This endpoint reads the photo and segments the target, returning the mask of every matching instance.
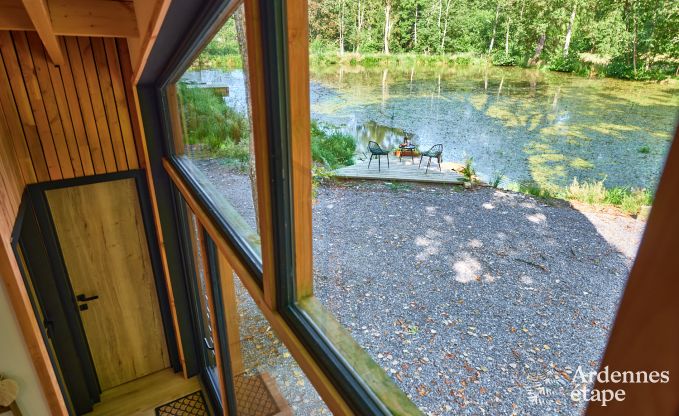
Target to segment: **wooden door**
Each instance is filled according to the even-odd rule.
[[[149,252],[135,180],[131,178],[46,191],[47,200],[54,223],[58,240],[75,297],[99,297],[88,301],[78,301],[80,314],[101,388],[104,390],[168,367],[169,360]]]

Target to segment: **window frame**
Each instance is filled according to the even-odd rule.
[[[262,261],[258,265],[208,197],[209,193],[190,174],[181,158],[172,154],[177,145],[176,118],[172,86],[242,1],[207,0],[198,19],[194,18],[181,46],[172,45],[174,51],[146,94],[140,94],[141,107],[147,112],[155,110],[159,122],[146,139],[163,143],[159,161],[171,184],[182,196],[202,227],[231,265],[271,325],[332,411],[338,414],[422,414],[384,371],[320,303],[312,294],[311,197],[311,175],[308,50],[307,0],[244,0],[253,127],[252,137],[255,147]]]

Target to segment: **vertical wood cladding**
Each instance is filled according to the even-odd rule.
[[[140,167],[135,126],[130,110],[132,104],[129,55],[125,39],[82,37],[61,37],[59,41],[66,61],[59,67],[52,64],[36,32],[0,31],[0,106],[4,117],[5,131],[0,140],[9,141],[3,145],[6,154],[3,158],[13,156],[24,184],[136,169]],[[11,167],[3,163],[2,169]]]

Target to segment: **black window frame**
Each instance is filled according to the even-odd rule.
[[[389,415],[393,412],[372,390],[326,335],[308,312],[297,303],[296,296],[294,214],[293,201],[288,72],[286,18],[286,0],[247,0],[257,2],[260,14],[262,45],[247,45],[261,48],[263,55],[265,102],[270,174],[273,250],[273,270],[276,287],[276,310],[308,351],[346,403],[356,414]],[[248,248],[211,203],[206,192],[195,179],[191,178],[181,160],[173,155],[173,136],[167,88],[174,83],[208,42],[227,16],[225,12],[233,10],[243,2],[239,0],[208,0],[189,2],[174,0],[171,5],[164,25],[175,26],[175,31],[164,39],[162,27],[157,42],[157,56],[152,50],[150,60],[139,81],[139,95],[149,146],[155,148],[156,161],[150,161],[155,168],[153,175],[168,181],[168,174],[163,169],[161,158],[165,158],[175,169],[209,219],[217,225],[220,233],[235,249],[236,254],[262,285],[262,264],[254,261]]]

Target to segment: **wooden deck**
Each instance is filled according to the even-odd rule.
[[[354,165],[341,168],[336,170],[335,174],[337,178],[394,181],[408,181],[413,182],[436,183],[461,184],[463,181],[463,176],[451,169],[459,164],[443,161],[440,172],[438,166],[434,158],[428,171],[425,175],[425,169],[428,158],[423,161],[422,167],[418,169],[419,158],[416,157],[413,162],[410,157],[404,157],[400,163],[398,158],[391,155],[389,161],[390,167],[387,167],[387,161],[382,157],[381,170],[378,170],[378,163],[374,158],[368,169],[368,160],[359,160]]]

